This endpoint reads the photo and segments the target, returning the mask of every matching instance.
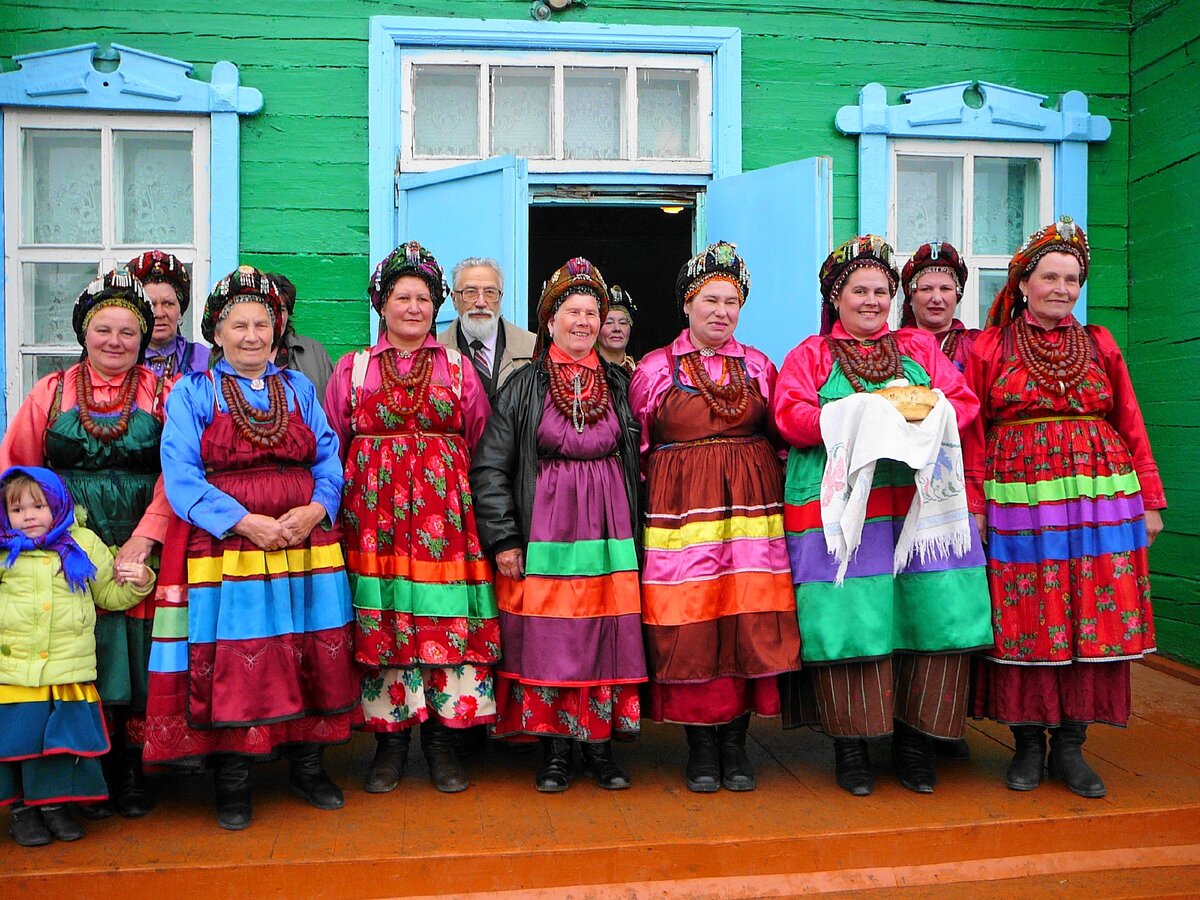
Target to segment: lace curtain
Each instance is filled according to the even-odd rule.
[[[1039,187],[1039,166],[1037,160],[1024,159],[976,158],[975,162],[973,207],[974,253],[983,254],[1010,255],[1020,245],[1027,235],[1037,228],[1036,216]]]
[[[922,244],[932,239],[946,240],[958,247],[962,247],[961,236],[962,160],[953,158],[910,156],[897,156],[896,188],[897,250],[903,253],[911,253]]]
[[[22,267],[24,305],[22,333],[26,343],[49,344],[74,343],[75,338],[70,326],[71,314],[75,300],[97,273],[97,265],[93,263],[26,263]]]
[[[682,70],[657,70],[645,69],[638,72],[637,85],[638,117],[638,157],[643,158],[695,158],[697,154],[695,113],[696,73]]]
[[[474,67],[435,66],[414,66],[413,105],[414,151],[417,156],[474,158],[480,156],[478,127],[479,105],[479,69]]]
[[[554,70],[547,68],[495,68],[491,70],[492,86],[492,153],[496,155],[514,153],[529,157],[548,157],[552,155],[552,119]]]
[[[118,243],[150,245],[190,244],[193,239],[193,175],[192,136],[190,132],[115,132],[114,137],[114,195],[116,199],[116,239]]]
[[[623,141],[624,73],[614,70],[567,68],[564,72],[564,156],[568,159],[589,159],[596,160],[621,158]]]
[[[36,244],[99,244],[101,240],[101,220],[100,131],[28,130],[24,132],[23,187],[23,241]]]

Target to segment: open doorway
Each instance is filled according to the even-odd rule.
[[[617,284],[628,291],[638,309],[627,352],[637,358],[672,341],[682,327],[675,305],[674,282],[680,268],[692,255],[694,209],[686,206],[672,215],[655,206],[571,205],[532,205],[529,209],[529,320],[531,329],[536,329],[538,301],[544,281],[571,257],[583,256],[596,265],[609,285]]]

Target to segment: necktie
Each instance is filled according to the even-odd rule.
[[[482,341],[477,339],[470,342],[469,346],[472,352],[472,361],[481,374],[485,379],[490,378],[490,367],[486,349]]]

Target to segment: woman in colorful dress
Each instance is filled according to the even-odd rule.
[[[834,739],[836,779],[845,790],[861,797],[874,789],[866,739],[893,733],[893,757],[902,785],[920,794],[934,791],[935,775],[929,737],[958,739],[964,733],[970,651],[989,644],[990,628],[983,552],[966,507],[958,429],[974,420],[979,407],[960,374],[929,334],[911,328],[891,333],[886,322],[898,281],[891,247],[879,236],[865,235],[844,243],[829,256],[821,268],[822,334],[806,339],[784,359],[774,399],[775,423],[790,446],[785,489],[785,517],[805,667],[785,700],[785,726],[816,721]],[[921,426],[908,425],[884,399],[869,396],[888,386],[935,400]]]
[[[1081,756],[1088,724],[1095,722],[1125,726],[1131,709],[1130,661],[1155,650],[1147,549],[1163,528],[1164,491],[1126,365],[1110,332],[1098,325],[1081,326],[1072,313],[1090,268],[1085,231],[1066,216],[1033,234],[1011,259],[1006,284],[997,296],[967,366],[967,380],[982,402],[982,415],[966,439],[969,500],[985,537],[993,613],[994,643],[980,667],[973,712],[1010,725],[1017,746],[1005,780],[1013,790],[1032,790],[1042,782],[1049,728],[1049,772],[1082,797],[1104,797],[1105,784]]]
[[[218,824],[233,831],[249,827],[252,816],[250,761],[288,756],[291,788],[317,809],[340,809],[344,795],[323,770],[324,746],[348,741],[357,710],[357,677],[352,658],[351,606],[337,523],[342,483],[337,437],[329,427],[310,380],[298,373],[281,373],[268,359],[282,332],[281,301],[272,283],[258,270],[244,266],[217,282],[206,304],[201,327],[218,360],[211,371],[186,375],[172,392],[161,446],[166,492],[176,515],[165,549],[155,621],[145,752],[147,763],[191,769],[213,768]]]
[[[490,565],[480,546],[468,476],[470,458],[491,409],[474,367],[457,350],[440,345],[431,329],[447,293],[441,266],[415,240],[398,247],[377,265],[369,286],[370,302],[383,319],[384,333],[373,347],[343,357],[335,368],[325,403],[342,443],[346,477],[344,519],[356,619],[356,658],[365,667],[360,696],[367,729],[376,735],[376,752],[364,788],[374,794],[393,790],[404,773],[413,727],[421,722],[421,744],[433,785],[441,792],[460,792],[469,786],[468,776],[454,751],[454,732],[496,720],[492,668],[500,657],[498,615]]]
[[[546,284],[538,305],[539,337],[534,363],[514,374],[499,397],[474,458],[471,475],[483,547],[494,556],[504,658],[498,670],[496,737],[538,737],[543,747],[543,762],[535,777],[535,788],[546,793],[567,790],[572,776],[574,745],[579,743],[585,771],[604,789],[626,789],[631,778],[612,758],[613,735],[635,736],[641,728],[638,684],[646,681],[634,523],[638,522],[638,426],[628,404],[628,377],[624,368],[600,360],[594,346],[610,300],[602,276],[588,260],[576,257],[557,270]]]
[[[954,314],[961,299],[969,270],[957,250],[950,243],[934,241],[920,246],[903,268],[901,280],[905,297],[901,313],[900,327],[915,327],[934,335],[942,351],[960,372],[964,371],[971,347],[980,333],[979,329],[968,329]]]
[[[186,266],[174,255],[158,250],[150,250],[129,261],[127,268],[142,284],[145,295],[154,312],[154,323],[145,363],[158,377],[173,381],[177,376],[193,371],[204,371],[209,367],[210,349],[199,342],[188,341],[180,331],[179,324],[191,303],[191,281]]]
[[[610,301],[607,314],[601,327],[597,348],[599,354],[605,361],[623,366],[632,377],[636,369],[636,361],[627,351],[633,323],[633,317],[637,311],[632,299],[626,291],[618,285],[612,285],[610,289]]]
[[[0,469],[15,465],[49,467],[61,475],[76,502],[87,511],[86,526],[115,551],[117,564],[146,563],[165,538],[170,510],[160,484],[159,445],[170,384],[139,363],[151,339],[155,318],[138,280],[125,270],[115,270],[92,282],[80,295],[73,308],[72,325],[83,352],[81,363],[39,379],[10,423],[0,448]],[[97,619],[97,688],[108,718],[113,750],[102,759],[113,802],[86,806],[81,810],[89,819],[111,815],[114,807],[124,817],[143,816],[154,807],[155,798],[141,765],[142,726],[146,700],[153,606],[145,601],[123,612],[102,612]]]
[[[751,714],[774,716],[781,712],[777,675],[800,668],[800,646],[783,519],[783,470],[770,417],[770,401],[778,373],[763,352],[738,342],[733,335],[750,287],[750,273],[733,245],[719,241],[682,266],[675,286],[679,311],[687,326],[671,345],[647,354],[631,381],[631,405],[641,425],[641,450],[647,485],[647,522],[644,534],[643,617],[652,679],[647,694],[651,719],[684,724],[689,750],[684,779],[694,792],[753,790],[757,782],[744,746]]]

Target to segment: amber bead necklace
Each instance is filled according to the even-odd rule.
[[[721,418],[732,421],[743,415],[748,407],[749,397],[744,371],[741,365],[735,362],[731,364],[728,356],[721,355],[721,383],[713,382],[702,361],[703,351],[692,351],[680,357],[681,368],[698,391],[714,414]]]
[[[389,397],[391,408],[400,415],[412,415],[427,398],[432,375],[432,352],[426,347],[410,353],[391,348],[382,354],[380,360],[381,377],[383,386]],[[399,374],[397,362],[398,358],[413,358],[413,364],[409,373],[404,375]]]
[[[123,436],[128,430],[138,384],[136,365],[127,372],[115,399],[109,403],[97,403],[94,399],[87,364],[82,364],[77,368],[76,387],[78,402],[78,417],[85,432],[103,443],[109,443]],[[107,415],[120,410],[116,419],[109,422],[96,422],[92,414]]]
[[[222,374],[221,379],[221,391],[234,424],[241,436],[253,445],[261,449],[275,448],[281,443],[288,428],[290,418],[282,378],[278,373],[265,377],[265,385],[268,395],[268,407],[266,411],[257,409],[250,404],[232,375]]]
[[[877,385],[904,376],[900,352],[893,335],[888,333],[875,341],[840,340],[827,336],[826,341],[834,360],[856,392],[866,392],[863,380]]]
[[[554,363],[547,357],[545,364],[550,377],[550,393],[554,405],[572,424],[577,433],[582,433],[585,427],[597,423],[607,412],[609,405],[609,391],[606,379],[601,369],[591,370],[585,367]],[[568,367],[577,370],[568,376]]]
[[[1022,316],[1012,323],[1017,353],[1040,386],[1049,392],[1062,395],[1079,384],[1086,373],[1090,359],[1090,341],[1083,327],[1077,324],[1055,330],[1061,334],[1061,338],[1055,342],[1048,341],[1049,333],[1033,329]]]

